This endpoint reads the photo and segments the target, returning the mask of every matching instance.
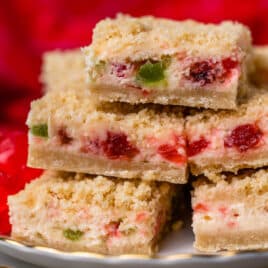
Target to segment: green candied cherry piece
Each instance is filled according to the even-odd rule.
[[[155,62],[147,61],[145,64],[141,65],[137,73],[137,77],[136,75],[137,80],[138,80],[144,83],[153,83],[161,81],[165,79],[165,74],[164,72],[166,67],[164,63],[161,61]]]
[[[47,137],[48,137],[48,128],[47,124],[37,124],[39,125],[35,125],[31,126],[30,131],[34,136]]]
[[[68,239],[73,241],[77,241],[81,238],[84,233],[82,231],[78,230],[67,229],[63,231],[63,233],[64,237]]]

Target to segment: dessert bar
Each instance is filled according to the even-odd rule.
[[[254,89],[252,94],[253,96],[247,100],[241,105],[237,111],[223,111],[216,113],[209,111],[204,111],[188,117],[186,121],[186,132],[188,143],[187,156],[188,154],[188,161],[192,173],[196,175],[204,173],[227,171],[235,172],[243,168],[254,168],[268,165],[268,91]]]
[[[253,54],[254,70],[251,75],[251,78],[253,82],[254,83],[259,87],[263,87],[268,88],[268,46],[256,46],[255,48],[254,46]]]
[[[228,21],[220,24],[203,24],[191,20],[179,21],[148,17],[136,18],[124,15],[119,15],[114,19],[106,19],[98,23],[93,32],[92,44],[83,49],[86,58],[87,72],[91,86],[90,90],[100,101],[118,101],[132,103],[149,103],[168,104],[217,109],[235,109],[237,105],[237,98],[246,94],[248,66],[252,59],[251,54],[251,36],[249,30],[241,24]]]
[[[167,181],[173,183],[187,183],[186,139],[184,133],[184,120],[178,107],[165,107],[156,105],[146,106],[131,106],[121,103],[106,103],[96,104],[86,90],[65,89],[67,90],[52,90],[40,99],[32,103],[27,122],[29,129],[29,147],[28,166],[39,168],[96,174],[126,178],[138,178],[149,180]]]
[[[147,254],[151,255],[157,250],[157,246],[163,232],[167,230],[171,215],[172,200],[177,192],[174,185],[166,183],[146,182],[138,180],[129,181],[99,176],[53,172],[48,170],[44,175],[27,185],[25,189],[17,194],[9,197],[8,201],[10,212],[10,219],[12,226],[12,238],[24,241],[37,246],[46,246],[68,251],[86,251],[98,253],[115,255],[122,254]]]
[[[193,228],[195,236],[195,247],[199,250],[207,252],[213,252],[223,250],[243,250],[266,249],[268,248],[268,172],[267,168],[256,171],[249,171],[239,175],[215,175],[214,178],[218,181],[214,183],[203,178],[194,183],[194,190],[192,194],[193,222]]]
[[[42,69],[40,79],[44,86],[44,91],[46,92],[52,89],[64,90],[67,88],[71,88],[79,90],[84,87],[86,89],[87,86],[85,80],[86,80],[85,61],[82,53],[80,49],[74,49],[70,50],[55,50],[44,53],[43,58]]]

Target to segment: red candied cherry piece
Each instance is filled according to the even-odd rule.
[[[214,68],[216,67],[209,61],[202,61],[198,62],[194,62],[192,65],[191,63],[189,77],[193,82],[199,82],[202,86],[214,82],[216,79],[216,74]]]
[[[194,212],[203,213],[205,213],[209,211],[208,206],[206,204],[202,203],[197,203],[193,208]]]
[[[114,222],[110,222],[109,224],[105,225],[105,229],[109,236],[112,237],[119,237],[121,234],[119,230],[120,222],[121,221],[118,221]]]
[[[95,139],[93,140],[85,138],[84,143],[84,144],[81,149],[82,152],[87,153],[92,152],[90,153],[99,154],[101,151],[102,144],[101,141],[99,139]]]
[[[220,206],[218,209],[218,210],[222,215],[223,216],[225,217],[227,214],[228,208],[224,206]]]
[[[229,57],[230,58],[226,58],[222,60],[222,64],[224,68],[224,69],[228,71],[228,70],[236,68],[238,64],[238,61],[233,59]]]
[[[238,61],[233,59],[229,57],[230,58],[226,58],[222,60],[223,71],[221,77],[219,78],[229,78],[227,77],[231,74],[231,70],[235,68],[237,68],[238,64]]]
[[[142,88],[142,87],[136,85],[128,84],[126,85],[129,87],[137,90],[145,97],[149,96],[151,94],[150,91],[147,90]]]
[[[142,222],[147,219],[148,215],[147,212],[141,212],[137,214],[136,217],[136,222],[140,223],[141,222]]]
[[[130,67],[128,65],[120,63],[112,63],[111,68],[111,74],[113,74],[120,78],[124,78],[126,75],[126,74]]]
[[[203,137],[198,140],[194,141],[190,143],[188,143],[188,145],[187,152],[189,157],[195,156],[196,155],[202,152],[209,144],[209,142]]]
[[[73,139],[68,133],[66,129],[67,128],[61,127],[63,128],[60,128],[57,132],[59,143],[62,145],[66,145],[70,144],[73,140]]]
[[[97,138],[93,140],[87,139],[86,139],[82,148],[81,149],[82,152],[86,153],[91,152],[95,154],[99,154],[104,153],[108,158],[113,159],[128,159],[132,158],[139,153],[139,150],[133,145],[128,141],[126,134],[122,133],[123,132],[118,133],[107,131],[106,139],[105,140],[101,140]]]
[[[172,162],[180,164],[180,163],[184,163],[186,160],[185,156],[182,155],[178,153],[176,145],[166,144],[164,144],[158,147],[158,152],[163,158]]]
[[[106,156],[111,159],[115,159],[124,158],[128,159],[132,158],[138,154],[139,150],[133,145],[128,141],[126,134],[122,133],[116,133],[109,131],[108,130],[106,140],[102,142],[102,148]]]
[[[233,228],[237,226],[237,223],[233,221],[229,221],[228,223],[227,221],[227,225],[229,228]]]
[[[258,145],[263,135],[262,131],[261,131],[257,125],[253,124],[245,124],[239,126],[232,130],[231,134],[225,137],[224,142],[224,146],[228,148],[233,147],[234,147],[240,152],[245,152],[250,149],[253,148]]]
[[[189,75],[186,75],[186,78],[190,79],[191,81],[200,83],[201,86],[215,82],[217,80],[221,81],[222,79],[227,78],[230,73],[231,70],[237,67],[238,63],[238,61],[228,57],[229,58],[225,58],[220,62],[218,61],[214,62],[211,60],[206,60],[192,63],[190,67]]]
[[[148,90],[143,89],[142,91],[142,95],[145,97],[151,94],[150,93]]]

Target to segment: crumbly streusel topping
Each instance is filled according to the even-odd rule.
[[[82,125],[86,125],[91,120],[95,118],[103,118],[112,121],[122,121],[129,122],[131,121],[141,126],[144,125],[150,125],[154,126],[155,124],[167,127],[167,124],[171,126],[174,124],[183,123],[181,109],[174,107],[163,107],[159,105],[141,105],[133,106],[126,104],[115,103],[111,104],[98,104],[93,100],[88,91],[69,89],[64,90],[57,90],[49,92],[43,97],[40,99],[32,102],[31,106],[31,110],[28,117],[27,124],[29,125],[47,122],[50,116],[56,118],[60,121],[74,121]]]
[[[233,200],[246,198],[250,198],[250,196],[255,196],[260,195],[268,191],[268,170],[264,168],[265,169],[254,170],[250,170],[242,171],[239,175],[229,174],[208,174],[209,178],[204,177],[200,177],[193,185],[195,189],[194,194],[196,196],[203,197],[204,200],[217,200],[218,203],[220,200],[224,200],[227,196]]]
[[[244,51],[250,50],[251,37],[250,32],[247,27],[235,22],[227,21],[220,24],[206,24],[197,22],[192,20],[178,21],[148,16],[136,18],[126,15],[119,14],[115,19],[108,18],[101,21],[96,25],[93,34],[92,45],[84,50],[87,56],[99,60],[130,59],[134,61],[151,58],[159,58],[159,55],[168,55],[188,51],[189,54],[196,55],[201,51],[207,54],[225,54],[238,48]]]
[[[149,207],[153,210],[163,202],[165,202],[170,199],[174,192],[175,186],[167,183],[150,182],[138,180],[124,180],[117,178],[109,178],[109,177],[80,174],[47,171],[38,179],[27,185],[24,191],[20,192],[17,196],[18,198],[27,195],[29,192],[37,194],[41,198],[45,200],[56,196],[59,200],[64,201],[73,202],[77,204],[82,204],[98,206],[107,209],[119,208],[130,210],[137,210],[144,209]]]
[[[217,126],[220,124],[223,124],[224,120],[228,120],[232,119],[234,120],[241,117],[245,117],[250,118],[255,116],[261,111],[263,111],[263,108],[267,107],[268,103],[268,91],[264,89],[259,89],[253,88],[251,94],[248,99],[244,100],[244,101],[240,106],[238,110],[234,111],[220,111],[216,113],[214,111],[206,110],[202,111],[204,112],[199,113],[193,112],[197,114],[195,114],[187,117],[187,126],[193,126],[201,123],[210,124],[210,127]]]

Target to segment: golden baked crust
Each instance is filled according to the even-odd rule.
[[[48,146],[47,144],[41,145],[31,143],[29,146],[29,152],[27,165],[33,167],[38,167],[44,169],[63,170],[72,172],[74,171],[95,174],[100,174],[127,179],[133,179],[138,178],[147,181],[164,181],[175,184],[183,184],[187,183],[188,177],[188,171],[186,164],[180,167],[175,166],[171,163],[161,163],[139,162],[119,161],[113,162],[110,160],[98,158],[94,155],[88,156],[57,149],[52,146]],[[108,162],[109,164],[109,168],[107,168]]]
[[[124,102],[132,104],[147,103],[155,103],[163,105],[173,105],[189,107],[195,107],[208,108],[216,110],[225,109],[233,110],[237,109],[237,92],[234,85],[230,93],[228,90],[226,92],[222,91],[216,93],[211,90],[204,89],[202,90],[197,90],[194,88],[190,90],[188,89],[180,89],[177,93],[166,91],[167,92],[154,90],[156,91],[153,94],[144,96],[138,93],[130,87],[120,88],[120,86],[102,85],[93,84],[91,88],[91,93],[93,97],[97,100],[101,102]],[[239,94],[240,95],[244,94],[247,90],[247,86],[243,86],[244,90],[241,90]]]

